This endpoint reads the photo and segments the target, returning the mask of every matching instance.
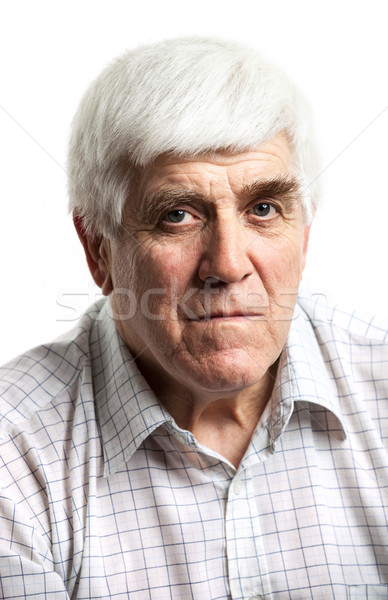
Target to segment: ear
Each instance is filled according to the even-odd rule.
[[[87,233],[82,218],[74,213],[73,218],[74,225],[85,252],[87,263],[91,274],[98,287],[100,287],[104,295],[109,295],[113,288],[111,276],[111,260],[110,241],[102,236],[92,236]]]
[[[302,266],[302,270],[304,270],[306,262],[306,258],[310,233],[311,226],[311,222],[310,224],[305,226],[304,228],[303,241],[303,251]]]

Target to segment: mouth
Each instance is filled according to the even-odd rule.
[[[228,313],[220,312],[214,312],[200,316],[191,320],[195,322],[225,321],[237,321],[258,320],[263,318],[263,314],[259,313],[248,312],[240,311]]]

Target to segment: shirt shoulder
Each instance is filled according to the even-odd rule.
[[[388,322],[383,316],[372,316],[356,310],[347,310],[340,305],[332,306],[323,303],[301,298],[299,304],[306,318],[310,323],[323,360],[327,374],[342,401],[350,402],[350,398],[359,398],[364,408],[370,411],[371,415],[375,415],[377,420],[381,421],[383,412],[388,413]],[[388,414],[384,421],[388,423]]]
[[[297,317],[309,332],[310,337],[304,337],[302,341],[305,360],[303,371],[299,369],[299,376],[303,377],[310,364],[321,364],[319,371],[320,380],[326,382],[322,397],[326,399],[326,404],[337,416],[350,439],[354,439],[353,443],[357,445],[366,443],[366,438],[360,443],[360,436],[368,436],[370,447],[378,445],[387,449],[388,441],[388,323],[384,316],[373,316],[357,310],[349,310],[339,305],[333,306],[301,297],[298,302],[302,311]],[[317,377],[314,377],[314,386],[317,386]],[[331,401],[327,402],[329,396]]]
[[[85,313],[75,327],[49,344],[40,345],[13,359],[0,368],[0,438],[12,433],[15,426],[20,426],[38,412],[50,407],[55,399],[64,394],[70,402],[76,392],[81,374],[89,360],[90,350],[89,336],[94,322],[99,314],[102,302],[98,302]]]
[[[331,336],[335,338],[336,333],[341,338],[352,338],[360,343],[364,340],[366,344],[373,342],[384,344],[388,346],[388,318],[381,315],[368,314],[367,312],[356,310],[350,310],[340,304],[330,305],[318,299],[313,299],[302,296],[298,298],[298,303],[315,329],[320,331],[321,335]]]

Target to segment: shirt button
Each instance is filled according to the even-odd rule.
[[[241,492],[243,487],[241,480],[237,480],[234,484],[233,488],[234,494],[238,496]]]

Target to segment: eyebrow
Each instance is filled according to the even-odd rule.
[[[258,200],[271,199],[277,200],[283,203],[286,209],[291,210],[296,204],[300,202],[302,193],[300,181],[295,177],[286,177],[281,175],[274,178],[264,180],[260,179],[243,186],[242,191],[253,198]]]
[[[154,222],[158,218],[160,214],[167,212],[169,209],[173,209],[180,202],[189,203],[198,200],[203,201],[203,196],[192,190],[188,190],[183,188],[168,188],[166,189],[159,189],[147,195],[144,199],[138,216],[143,223],[150,224]]]
[[[301,195],[301,187],[300,183],[296,177],[289,177],[280,176],[270,179],[259,179],[243,186],[241,190],[242,194],[250,196],[253,199],[261,200],[268,199],[275,199],[283,203],[286,210],[292,210],[295,204],[300,201]],[[160,214],[167,212],[175,207],[179,203],[189,203],[195,201],[205,201],[204,196],[193,190],[189,190],[182,188],[168,188],[166,189],[158,189],[146,196],[143,200],[138,217],[142,223],[151,224],[157,220]]]

